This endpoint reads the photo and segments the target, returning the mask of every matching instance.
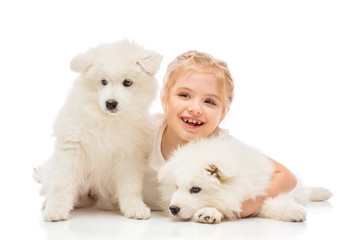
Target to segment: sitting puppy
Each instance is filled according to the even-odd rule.
[[[150,209],[143,203],[141,191],[143,174],[146,158],[150,149],[152,137],[151,123],[148,112],[150,104],[155,99],[157,88],[157,82],[154,76],[159,68],[162,58],[159,54],[145,49],[126,40],[117,43],[101,45],[75,57],[71,63],[71,70],[80,73],[55,123],[54,134],[56,138],[55,151],[53,155],[45,164],[35,169],[34,176],[35,180],[42,183],[41,193],[46,197],[43,207],[43,216],[46,221],[59,221],[68,219],[70,211],[75,207],[89,206],[97,204],[97,207],[108,209],[119,209],[128,218],[146,219],[150,217]]]
[[[206,223],[218,223],[225,218],[230,220],[239,218],[242,211],[242,204],[246,201],[261,196],[265,196],[270,184],[274,169],[270,161],[260,152],[243,144],[233,137],[223,132],[221,135],[202,139],[191,142],[176,150],[167,163],[159,170],[158,177],[163,208],[170,211],[171,215],[185,220],[190,219],[197,222]],[[264,218],[269,218],[284,221],[305,221],[306,213],[302,205],[309,201],[321,201],[326,200],[332,196],[331,192],[323,188],[307,188],[298,185],[290,194],[281,194],[274,198],[267,198],[257,215]]]

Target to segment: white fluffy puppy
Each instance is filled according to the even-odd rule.
[[[240,217],[243,202],[250,199],[254,199],[259,196],[265,196],[274,171],[272,164],[262,153],[242,143],[230,135],[224,133],[219,136],[206,138],[191,142],[176,150],[171,158],[159,171],[158,177],[163,208],[174,216],[186,220],[191,219],[196,222],[209,223],[218,223],[223,219],[235,219]],[[270,198],[265,201],[258,214],[259,217],[275,219],[285,221],[303,221],[307,215],[303,206],[308,201],[319,201],[326,200],[332,196],[331,192],[323,188],[307,188],[299,186],[290,194],[281,194],[275,198]]]
[[[141,193],[143,172],[152,137],[151,123],[149,119],[149,107],[156,95],[157,87],[157,82],[154,76],[159,68],[162,58],[159,54],[145,49],[126,40],[115,43],[101,45],[75,57],[71,63],[71,69],[81,74],[75,82],[66,102],[59,114],[54,126],[54,134],[56,138],[55,151],[52,157],[44,164],[35,170],[34,175],[35,180],[42,183],[41,193],[46,196],[43,207],[43,216],[46,221],[59,221],[68,219],[70,211],[75,207],[92,205],[96,203],[99,207],[109,209],[117,208],[127,217],[141,219],[146,219],[150,217],[150,210],[143,202]]]

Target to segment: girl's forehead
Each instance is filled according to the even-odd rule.
[[[187,88],[197,90],[205,90],[210,91],[213,93],[217,93],[218,95],[220,91],[218,82],[214,74],[210,73],[205,73],[192,70],[190,70],[181,74],[175,79],[175,83],[173,87],[174,89],[181,88]]]

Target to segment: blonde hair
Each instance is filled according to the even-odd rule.
[[[221,60],[217,59],[211,55],[203,52],[199,52],[194,50],[192,51],[188,51],[176,57],[173,61],[169,63],[163,82],[163,88],[161,94],[163,99],[167,101],[169,92],[171,88],[175,85],[176,79],[180,74],[188,70],[194,70],[205,73],[209,73],[213,74],[218,82],[220,92],[220,96],[222,103],[225,107],[224,110],[229,109],[234,96],[234,83],[227,65],[227,63]]]

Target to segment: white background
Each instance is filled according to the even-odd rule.
[[[107,0],[95,1],[14,1],[0,2],[0,69],[1,75],[0,96],[1,122],[0,126],[1,192],[1,234],[7,235],[7,239],[21,239],[32,237],[37,239],[156,238],[229,238],[254,239],[263,238],[290,239],[306,239],[338,237],[355,238],[359,235],[356,222],[360,211],[358,205],[359,193],[360,97],[360,4],[356,1],[306,1],[210,1],[195,0],[169,1],[151,0],[111,1]],[[230,112],[222,125],[243,141],[259,148],[266,154],[284,164],[303,179],[305,184],[326,186],[336,194],[328,203],[310,204],[308,220],[304,223],[283,223],[270,220],[248,219],[212,226],[200,224],[175,222],[156,213],[149,221],[128,220],[116,213],[89,210],[75,211],[71,220],[60,223],[46,223],[42,221],[40,209],[42,198],[38,196],[39,186],[32,179],[32,168],[47,159],[53,151],[52,124],[76,76],[68,67],[73,56],[101,43],[118,41],[124,38],[134,40],[145,47],[163,54],[164,59],[157,77],[160,84],[167,64],[177,55],[185,51],[194,49],[207,52],[228,62],[236,85],[235,98]],[[153,112],[162,111],[157,100],[152,108]]]

